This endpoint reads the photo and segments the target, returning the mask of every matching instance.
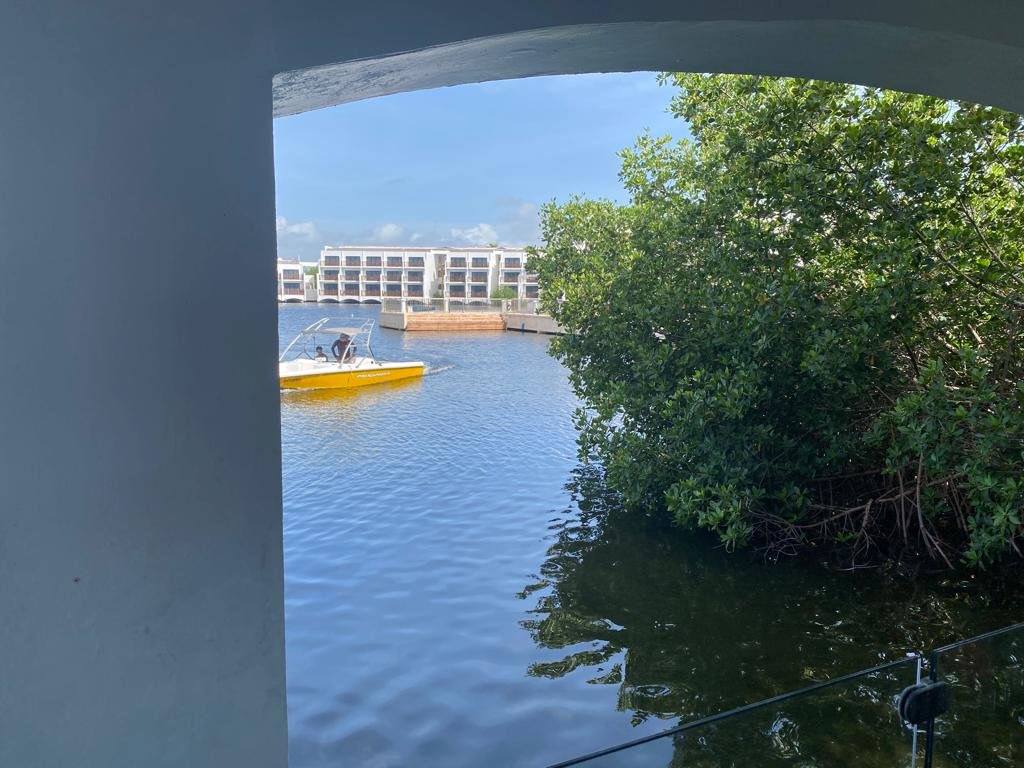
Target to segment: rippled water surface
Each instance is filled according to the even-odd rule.
[[[281,396],[284,487],[290,759],[292,768],[331,766],[537,766],[830,676],[900,657],[905,651],[1001,626],[1024,616],[1016,583],[924,574],[839,573],[805,560],[769,565],[745,555],[728,555],[703,538],[623,517],[593,469],[577,464],[572,416],[575,401],[564,369],[547,354],[547,337],[516,333],[412,334],[378,329],[373,339],[378,358],[424,360],[436,371],[420,381],[335,393],[286,392]],[[282,347],[299,329],[322,316],[349,317],[351,308],[285,304],[279,314]],[[783,752],[794,750],[786,719],[756,726]],[[650,753],[644,765],[666,766],[673,757]],[[356,307],[359,316],[375,316],[374,309]]]

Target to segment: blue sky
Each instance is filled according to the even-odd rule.
[[[315,260],[323,244],[439,245],[538,244],[538,206],[553,199],[564,201],[574,194],[625,201],[625,194],[618,179],[618,151],[630,145],[645,130],[680,138],[686,135],[685,124],[666,113],[673,90],[657,84],[654,73],[557,76],[495,82],[401,94],[278,119],[274,123],[279,255]]]

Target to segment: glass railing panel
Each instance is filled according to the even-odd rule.
[[[900,693],[917,680],[917,659],[909,659],[888,668],[855,677],[835,685],[789,698],[781,698],[710,721],[699,721],[674,734],[576,764],[590,768],[787,768],[915,768],[914,734],[901,723],[896,707]]]
[[[1007,768],[1011,766],[1024,766],[1024,624],[1010,630],[938,650],[935,654],[938,676],[950,686],[951,697],[948,711],[936,720],[933,760],[933,768]]]

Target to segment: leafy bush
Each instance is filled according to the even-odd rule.
[[[499,299],[503,300],[516,299],[518,296],[516,289],[510,286],[501,286],[494,289],[491,294],[491,299]]]
[[[632,196],[629,206],[578,198],[543,210],[544,250],[532,254],[547,309],[569,332],[552,344],[587,407],[578,412],[581,454],[603,461],[609,483],[639,509],[667,509],[681,525],[713,529],[729,547],[754,542],[784,553],[821,542],[846,542],[858,557],[924,552],[950,564],[960,557],[980,566],[1018,550],[1024,514],[1024,360],[1020,348],[1024,301],[1024,152],[1021,117],[990,107],[825,82],[740,76],[664,75],[678,90],[671,109],[690,126],[692,141],[643,136],[622,155],[621,178]]]

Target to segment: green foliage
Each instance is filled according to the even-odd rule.
[[[502,299],[500,300],[516,299],[518,296],[517,290],[510,286],[501,286],[494,289],[491,294],[491,299]]]
[[[304,274],[309,275],[314,275],[312,276],[318,275],[319,271],[318,266],[309,266],[304,269]]]
[[[621,177],[632,197],[628,206],[583,199],[545,206],[542,218],[546,249],[531,254],[531,267],[540,274],[545,307],[569,332],[552,344],[587,407],[578,413],[581,455],[601,460],[610,483],[634,507],[665,509],[683,526],[711,529],[730,547],[755,542],[784,552],[823,541],[847,543],[858,556],[921,549],[934,557],[983,565],[1017,550],[1024,516],[1024,360],[1019,349],[1024,306],[1024,155],[1021,117],[994,108],[825,82],[740,76],[670,75],[663,79],[679,88],[671,109],[689,123],[693,139],[680,142],[644,135],[622,155]]]

